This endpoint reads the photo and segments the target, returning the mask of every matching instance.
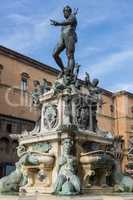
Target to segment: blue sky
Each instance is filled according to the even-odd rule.
[[[78,41],[75,54],[77,63],[81,64],[80,72],[80,76],[83,80],[86,71],[89,72],[92,78],[99,78],[100,82],[100,86],[111,91],[126,90],[133,92],[133,0],[6,0],[2,1],[0,8],[0,25],[1,29],[0,34],[0,44],[45,63],[54,67],[58,68],[51,55],[54,47],[58,40],[60,32],[60,28],[50,26],[49,19],[54,19],[63,20],[62,9],[65,5],[69,4],[73,8],[79,8],[78,17],[78,29],[77,27]]]

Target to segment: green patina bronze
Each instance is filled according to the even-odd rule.
[[[16,170],[11,173],[11,174],[0,179],[0,193],[11,192],[17,192],[19,191],[19,187],[20,187],[26,184],[27,182],[27,177],[22,175],[21,168],[23,161],[22,163],[22,159],[20,159],[16,164]],[[17,150],[18,156],[21,157],[25,156],[25,148],[24,146],[20,146]]]
[[[114,191],[117,192],[133,192],[133,180],[132,178],[121,173],[116,170],[114,172],[114,178],[115,182]]]
[[[79,194],[80,192],[80,181],[77,175],[76,174],[76,167],[77,162],[76,157],[74,157],[71,153],[71,152],[73,145],[73,141],[70,139],[65,139],[63,145],[63,155],[60,157],[59,162],[59,171],[57,179],[55,183],[55,185],[54,194],[65,195],[72,195]]]
[[[31,152],[27,151],[26,147],[23,145],[18,146],[17,151],[17,153],[20,158],[18,162],[16,164],[16,170],[14,171],[9,175],[0,179],[0,193],[11,192],[19,192],[19,188],[27,184],[28,180],[28,178],[26,174],[22,173],[22,166],[33,165],[33,166],[36,165],[41,164],[39,163],[43,161],[42,160],[40,156],[42,152],[42,154],[48,152],[52,147],[50,144],[46,143],[40,143],[32,145],[33,147],[33,152]],[[40,154],[39,153],[40,151]]]
[[[38,151],[43,153],[50,152],[48,151],[52,148],[51,144],[47,143],[36,143],[32,145],[32,150],[34,151]]]

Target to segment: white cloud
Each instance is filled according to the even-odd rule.
[[[133,82],[131,83],[118,83],[115,85],[114,85],[111,87],[109,89],[114,92],[124,90],[128,91],[133,92]]]
[[[101,23],[107,20],[108,18],[105,14],[104,16],[92,17],[94,18],[91,17],[90,19],[86,19],[82,20],[83,22],[81,24],[80,28],[83,29],[88,27],[86,26],[93,26]]]
[[[28,51],[30,51],[38,47],[40,47],[41,43],[45,41],[45,44],[48,43],[48,40],[53,32],[53,30],[50,25],[50,19],[49,17],[57,17],[59,14],[60,7],[57,7],[55,10],[50,13],[50,16],[49,15],[49,13],[45,13],[44,15],[35,15],[28,17],[30,16],[25,16],[21,14],[16,13],[8,15],[7,18],[10,19],[11,24],[12,22],[12,27],[8,29],[8,33],[2,36],[0,36],[0,40],[1,44],[8,47],[16,50],[21,52],[28,53]]]
[[[100,47],[92,46],[87,46],[83,48],[81,52],[80,47],[78,50],[76,53],[77,53],[77,56],[78,60],[83,59],[81,60],[87,59],[89,59],[87,58],[93,54],[95,55],[97,53],[101,52],[103,49],[99,46]]]
[[[14,23],[19,24],[17,25],[25,23],[32,24],[33,20],[31,17],[25,16],[21,14],[16,13],[12,13],[12,14],[6,16],[7,20],[9,20],[13,22]]]
[[[104,57],[104,59],[98,63],[93,65],[89,68],[90,73],[94,76],[99,76],[107,74],[115,70],[115,71],[119,69],[121,69],[125,67],[126,67],[126,66],[130,59],[131,60],[133,61],[133,49],[129,50],[121,51],[119,52],[110,54],[110,55]]]

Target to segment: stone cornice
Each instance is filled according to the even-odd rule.
[[[120,91],[119,91],[113,94],[113,97],[121,96],[122,95],[126,95],[132,98],[133,98],[133,93],[123,90],[122,90]]]
[[[35,123],[35,121],[23,118],[20,118],[9,115],[5,115],[2,113],[0,113],[0,117],[7,118],[15,120],[19,120],[32,123]]]
[[[2,54],[15,59],[19,60],[24,63],[28,64],[35,68],[39,69],[43,71],[48,71],[48,72],[53,74],[53,75],[57,76],[59,72],[60,71],[52,67],[42,63],[38,61],[27,56],[21,54],[17,52],[12,50],[0,45],[0,54]]]

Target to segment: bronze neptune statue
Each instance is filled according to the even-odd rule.
[[[68,5],[64,7],[63,11],[65,19],[63,22],[58,22],[54,20],[49,20],[51,21],[51,25],[57,26],[61,26],[61,32],[60,39],[55,48],[53,54],[53,56],[57,64],[61,69],[61,76],[64,74],[65,70],[64,64],[63,63],[60,57],[60,53],[65,49],[66,49],[66,53],[68,61],[67,66],[67,70],[66,70],[69,74],[73,74],[74,69],[75,65],[74,53],[75,51],[75,44],[77,41],[76,26],[77,28],[77,20],[76,18],[77,10],[73,12],[72,11],[71,7],[69,7]]]

